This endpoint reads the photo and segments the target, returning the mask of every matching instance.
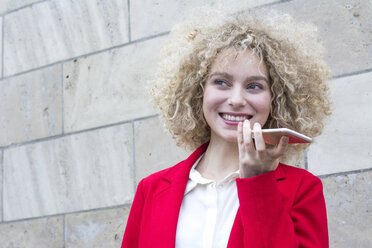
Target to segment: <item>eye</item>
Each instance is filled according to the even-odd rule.
[[[263,86],[261,84],[257,83],[251,83],[247,85],[247,89],[250,90],[259,90],[263,88]]]
[[[214,79],[214,84],[218,86],[225,87],[229,86],[228,82],[224,81],[225,80],[216,79],[215,81]]]

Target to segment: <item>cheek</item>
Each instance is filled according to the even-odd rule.
[[[211,108],[213,108],[217,106],[217,105],[221,103],[222,99],[218,92],[212,89],[209,89],[207,87],[203,95],[203,110],[205,111]]]
[[[268,95],[264,95],[256,99],[255,104],[256,109],[263,112],[267,112],[269,113],[271,109],[271,95],[267,94]]]

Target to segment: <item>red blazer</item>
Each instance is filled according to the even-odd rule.
[[[281,163],[275,171],[246,179],[236,179],[239,201],[240,205],[229,238],[228,247],[248,247],[259,248],[263,247],[272,248],[312,247],[317,248],[328,247],[328,236],[326,210],[321,181],[305,170],[285,165]],[[208,144],[204,144],[185,160],[172,167],[156,173],[144,179],[139,183],[128,220],[121,248],[175,248],[176,232],[179,212],[191,168],[195,162],[206,150]]]

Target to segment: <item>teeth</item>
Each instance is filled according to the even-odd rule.
[[[236,116],[225,114],[220,115],[223,117],[221,118],[231,121],[243,121],[250,118],[247,117],[249,116]]]

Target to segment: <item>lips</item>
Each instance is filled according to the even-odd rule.
[[[219,114],[224,120],[234,122],[242,122],[242,121],[251,119],[252,117],[253,116],[244,114],[228,113],[230,114],[225,113],[221,113]]]

